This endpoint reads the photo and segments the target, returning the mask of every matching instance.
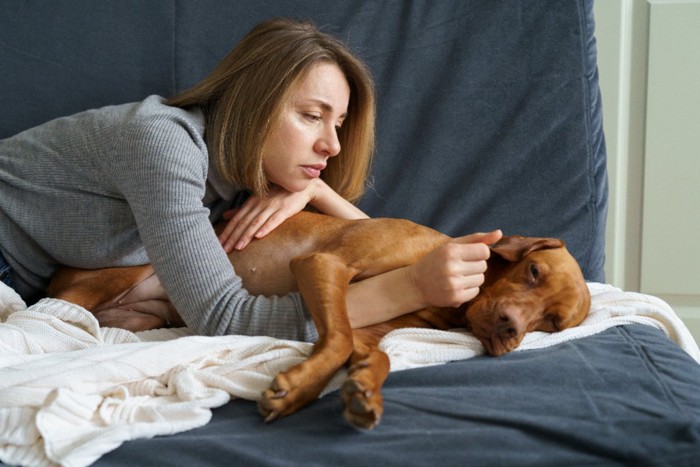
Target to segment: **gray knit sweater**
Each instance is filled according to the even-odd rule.
[[[243,288],[213,230],[211,223],[228,206],[239,190],[223,183],[210,159],[203,139],[204,119],[200,111],[188,111],[164,105],[162,97],[152,96],[142,102],[101,108],[54,120],[4,140],[0,140],[0,251],[14,269],[15,288],[26,301],[32,302],[42,295],[53,273],[59,265],[87,268],[135,265],[151,262],[174,305],[193,332],[210,335],[236,334],[265,335],[300,340],[316,339],[316,330],[298,294],[268,298],[249,295]]]

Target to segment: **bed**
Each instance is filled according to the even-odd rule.
[[[669,306],[657,298],[606,285],[603,269],[607,194],[606,157],[597,69],[592,0],[332,1],[122,0],[110,2],[21,0],[0,3],[0,139],[55,117],[90,108],[138,100],[151,94],[170,95],[198,81],[254,24],[274,16],[308,18],[345,40],[372,70],[378,94],[377,149],[369,187],[359,206],[373,217],[405,217],[455,236],[499,227],[507,234],[561,237],[581,265],[593,297],[590,315],[581,326],[556,334],[531,333],[516,352],[497,358],[486,356],[476,340],[464,331],[401,330],[386,337],[382,345],[391,358],[392,370],[384,388],[385,412],[381,425],[370,431],[355,430],[343,420],[337,388],[342,374],[330,383],[323,396],[298,413],[266,425],[253,401],[278,370],[305,357],[311,344],[263,338],[191,336],[186,329],[134,333],[99,327],[87,311],[48,299],[27,308],[8,288],[0,288],[0,462],[27,465],[491,465],[696,465],[700,451],[700,352],[693,338]]]

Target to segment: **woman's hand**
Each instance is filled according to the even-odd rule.
[[[423,306],[456,307],[473,299],[479,292],[479,287],[484,283],[484,273],[487,267],[486,261],[490,255],[489,245],[498,241],[502,236],[502,232],[498,230],[487,233],[477,233],[453,239],[437,248],[409,268],[409,274],[410,280],[419,294]]]
[[[277,227],[288,218],[301,211],[310,201],[310,193],[304,191],[292,193],[274,185],[266,197],[262,198],[255,196],[251,196],[239,208],[230,210],[223,213],[223,218],[229,222],[219,236],[219,240],[228,254],[234,249],[240,250],[246,247],[253,238],[262,238]]]
[[[387,321],[401,315],[431,306],[444,307],[456,307],[474,298],[483,282],[490,251],[487,245],[497,242],[502,236],[502,232],[497,230],[489,233],[479,233],[453,239],[431,251],[415,264],[397,269],[350,284],[347,300],[348,315],[353,328],[359,328]]]
[[[240,250],[246,247],[253,238],[261,238],[267,235],[284,221],[305,208],[309,203],[323,213],[347,219],[367,217],[364,213],[333,191],[326,183],[319,179],[314,179],[309,184],[307,188],[298,192],[290,192],[274,185],[265,198],[252,196],[239,208],[225,212],[222,217],[229,222],[219,236],[219,240],[228,254],[234,249]]]

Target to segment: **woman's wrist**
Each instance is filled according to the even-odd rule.
[[[360,219],[369,217],[365,213],[348,201],[343,198],[329,186],[325,182],[320,179],[315,179],[311,187],[312,191],[312,196],[309,204],[322,213],[336,217],[346,219]]]
[[[352,284],[349,288],[346,302],[349,319],[353,328],[358,328],[383,322],[413,311],[427,307],[419,290],[415,285],[411,275],[411,266],[393,270]]]

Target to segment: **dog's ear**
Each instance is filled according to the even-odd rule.
[[[530,253],[537,250],[563,247],[564,244],[562,240],[554,238],[547,238],[527,237],[517,236],[504,236],[496,243],[490,246],[491,252],[510,262],[517,262],[521,260]]]

